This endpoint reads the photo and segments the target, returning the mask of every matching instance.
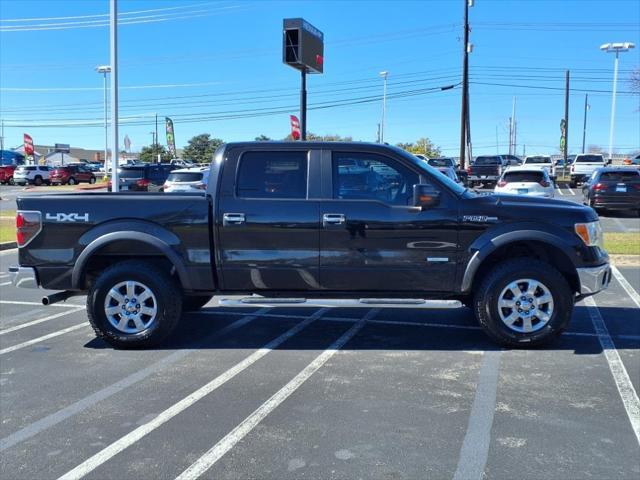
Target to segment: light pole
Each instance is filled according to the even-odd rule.
[[[588,103],[588,93],[585,94],[584,114],[583,131],[582,144],[582,148],[581,152],[585,154],[586,127],[587,129],[587,114],[588,110],[590,107]]]
[[[383,92],[382,113],[382,117],[380,131],[380,143],[384,143],[384,134],[386,114],[386,103],[387,87],[387,83],[388,71],[383,71],[378,74],[383,78]]]
[[[108,121],[107,98],[107,74],[111,72],[111,67],[108,65],[102,65],[95,68],[96,72],[103,74],[104,94],[104,126],[105,142],[104,157],[105,171],[107,170],[106,165],[107,167],[108,141]]]
[[[117,0],[110,0],[110,55],[111,77],[111,112],[112,134],[112,192],[119,192],[118,159],[119,155],[118,134],[118,68],[117,27]]]
[[[614,133],[615,113],[617,82],[619,57],[619,53],[628,51],[634,48],[636,44],[629,42],[620,42],[618,43],[608,43],[600,46],[601,50],[607,53],[615,53],[614,72],[612,96],[612,101],[610,125],[609,144],[609,161],[612,161],[613,137]]]

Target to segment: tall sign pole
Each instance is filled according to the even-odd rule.
[[[588,102],[588,93],[585,94],[584,115],[583,131],[582,144],[582,148],[581,152],[585,154],[586,126],[587,128],[587,112],[589,107]]]
[[[570,74],[569,70],[566,71],[565,88],[565,102],[564,125],[564,136],[563,153],[564,163],[566,166],[567,160],[568,142],[569,120],[569,94]]]
[[[323,73],[324,53],[324,34],[308,22],[301,18],[291,18],[283,20],[283,62],[301,72],[300,104],[300,140],[306,140],[307,126],[307,100],[306,79],[307,73]]]
[[[118,70],[117,47],[117,0],[110,0],[110,55],[111,77],[111,106],[112,150],[112,192],[119,192],[118,163],[119,151],[118,140],[119,136],[118,127]]]

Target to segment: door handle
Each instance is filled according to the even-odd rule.
[[[323,226],[325,227],[329,225],[340,225],[345,223],[346,219],[344,214],[336,214],[327,213],[323,214]]]
[[[235,225],[244,224],[245,222],[245,213],[223,213],[223,226]]]

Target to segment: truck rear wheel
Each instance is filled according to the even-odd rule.
[[[210,295],[205,295],[203,296],[184,296],[182,303],[182,310],[186,312],[191,312],[199,310],[214,297]]]
[[[180,318],[182,306],[182,294],[179,287],[166,272],[150,263],[139,261],[124,261],[108,268],[96,279],[87,296],[87,311],[89,320],[97,336],[117,348],[141,348],[155,346],[164,340],[176,327]]]
[[[573,295],[564,277],[549,264],[530,258],[518,258],[500,263],[483,279],[474,297],[474,311],[477,319],[485,331],[494,341],[509,347],[529,347],[542,345],[549,342],[566,329],[570,321],[574,304]]]

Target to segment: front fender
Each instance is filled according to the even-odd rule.
[[[469,260],[464,271],[461,284],[461,291],[465,293],[470,291],[473,281],[478,270],[485,259],[499,248],[509,244],[521,241],[533,241],[550,245],[562,251],[574,265],[581,263],[577,249],[580,245],[571,238],[568,232],[560,232],[548,230],[537,226],[523,224],[514,229],[515,225],[511,225],[509,231],[491,230],[478,237],[469,248]]]

